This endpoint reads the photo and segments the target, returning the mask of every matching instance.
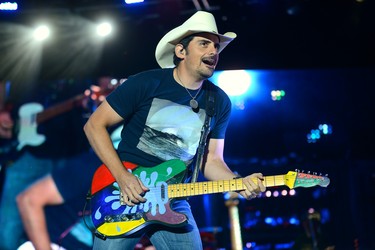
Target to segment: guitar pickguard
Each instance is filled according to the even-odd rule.
[[[19,111],[20,125],[20,130],[18,136],[18,142],[17,151],[21,150],[24,146],[28,145],[35,146],[41,145],[46,139],[46,137],[37,133],[37,127],[38,125],[36,120],[36,116],[39,112],[43,111],[43,106],[38,103],[29,103],[22,106]]]

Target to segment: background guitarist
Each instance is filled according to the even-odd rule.
[[[7,87],[8,83],[5,81],[0,81],[0,145],[6,141],[4,140],[9,140],[12,136],[12,130],[14,125],[13,120],[11,117],[9,110],[6,104],[7,91]],[[4,163],[2,159],[0,161],[0,198],[4,180],[5,164],[4,165],[5,161],[4,159]]]
[[[219,58],[219,53],[236,37],[235,33],[229,32],[222,35],[218,33],[214,17],[211,13],[198,11],[184,23],[166,34],[160,41],[156,48],[156,59],[161,68],[140,73],[131,77],[114,91],[106,99],[90,117],[84,128],[91,145],[102,161],[108,168],[118,184],[123,195],[124,203],[130,207],[146,201],[143,195],[150,190],[143,182],[123,167],[122,161],[128,161],[144,167],[152,167],[171,159],[178,159],[189,165],[194,160],[205,116],[205,99],[208,86],[214,91],[216,116],[212,119],[206,157],[201,170],[208,180],[232,179],[236,176],[228,167],[223,158],[225,132],[229,121],[231,106],[228,96],[219,88],[207,80],[213,74]],[[153,245],[158,249],[194,250],[202,248],[199,232],[187,200],[177,200],[172,205],[173,210],[185,214],[188,219],[187,225],[173,229],[160,226],[147,227],[139,234],[146,233]],[[97,236],[94,240],[94,249],[133,249],[142,235],[135,235],[131,237],[101,239]],[[263,175],[257,172],[242,179],[247,189],[240,192],[247,199],[253,198],[266,189],[261,182]],[[107,129],[117,123],[123,123],[122,139],[116,152],[113,146]]]
[[[90,182],[89,170],[88,166],[98,164],[97,158],[90,151],[90,147],[81,129],[87,118],[87,110],[78,102],[68,110],[59,114],[38,126],[38,133],[46,136],[45,142],[37,146],[25,146],[5,168],[5,176],[0,205],[0,224],[4,230],[0,230],[0,250],[14,250],[29,238],[22,228],[28,229],[31,222],[28,218],[23,225],[16,201],[17,199],[22,211],[28,211],[44,197],[55,190],[48,187],[39,190],[36,196],[39,200],[26,196],[18,196],[30,185],[44,176],[56,176],[53,183],[55,188],[65,182],[70,181],[71,188],[77,187],[84,182],[83,166],[85,166],[84,171],[87,175],[87,183]],[[33,86],[33,91],[27,90],[21,95],[22,88],[14,88],[18,86],[12,82],[10,90],[10,97],[17,95],[17,98],[10,98],[23,104],[32,101],[42,104],[46,109],[81,94],[91,82],[77,82],[65,80],[50,82],[43,82]],[[82,208],[82,197],[77,194],[80,191],[66,190],[66,194],[73,196],[68,198],[73,202],[57,208],[58,212],[52,211],[48,214],[56,221],[48,221],[51,228],[52,238],[56,239],[67,228],[77,221],[78,213]],[[42,210],[34,210],[33,218],[39,221],[39,225],[42,226],[44,215]],[[13,121],[7,121],[8,125],[14,123],[15,128],[24,124],[17,124],[17,114],[12,114]],[[64,175],[56,174],[63,169],[71,172]],[[79,176],[80,181],[74,181],[71,176]],[[10,127],[5,125],[6,132],[9,132]],[[18,109],[13,109],[12,113],[17,113]],[[3,132],[5,124],[3,120],[2,125]],[[74,199],[74,195],[78,195],[76,202]],[[14,129],[14,137],[18,129]],[[35,231],[41,234],[45,231]],[[9,155],[1,155],[2,158]],[[32,185],[29,190],[33,190]]]
[[[12,137],[13,121],[11,117],[10,118],[10,113],[8,109],[6,107],[6,91],[7,83],[4,81],[0,81],[0,138],[10,139]]]

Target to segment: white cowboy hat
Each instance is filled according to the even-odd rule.
[[[190,35],[197,33],[205,32],[217,35],[220,40],[220,47],[218,52],[220,53],[237,35],[232,32],[228,32],[224,34],[219,34],[217,28],[214,16],[211,13],[203,11],[198,11],[181,25],[173,29],[166,34],[159,42],[156,48],[155,56],[157,61],[161,68],[170,68],[175,66],[173,62],[174,50],[175,46],[184,38]]]

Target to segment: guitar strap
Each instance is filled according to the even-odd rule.
[[[202,127],[200,140],[199,143],[197,150],[197,155],[193,172],[191,180],[191,184],[197,181],[199,170],[201,165],[202,165],[206,144],[207,138],[210,131],[210,125],[212,117],[215,115],[215,95],[210,82],[206,81],[205,83],[206,87],[206,110],[205,121]]]

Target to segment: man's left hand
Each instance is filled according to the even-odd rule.
[[[243,178],[243,183],[246,187],[247,188],[239,193],[245,198],[249,200],[253,198],[256,198],[260,193],[265,191],[266,189],[262,182],[264,179],[262,174],[260,173],[254,173]]]

